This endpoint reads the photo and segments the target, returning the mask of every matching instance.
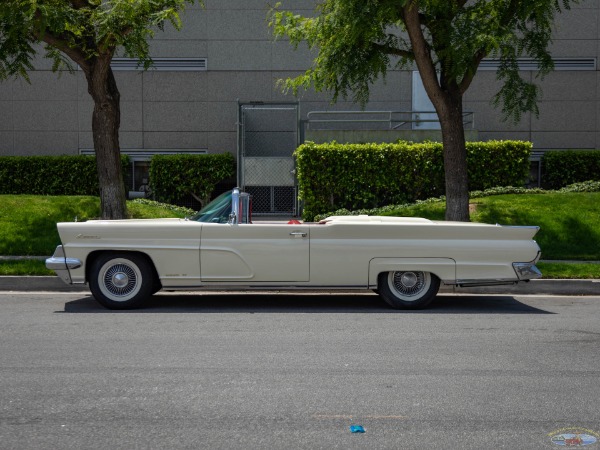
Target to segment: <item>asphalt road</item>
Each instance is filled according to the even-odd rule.
[[[400,312],[387,309],[374,294],[157,294],[147,309],[114,313],[100,307],[87,293],[0,292],[0,448],[5,449],[97,449],[168,448],[213,449],[291,448],[522,449],[559,448],[550,438],[573,426],[600,434],[600,297],[441,295],[429,311]],[[363,425],[365,434],[350,432],[349,425]],[[599,442],[585,448],[600,448]]]

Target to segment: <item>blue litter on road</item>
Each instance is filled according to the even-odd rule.
[[[363,426],[359,425],[351,425],[350,427],[350,431],[353,433],[365,433],[365,430]]]

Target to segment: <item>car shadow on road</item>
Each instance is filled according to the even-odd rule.
[[[204,293],[186,294],[162,293],[153,296],[144,307],[132,310],[112,311],[104,308],[90,295],[65,303],[64,313],[102,313],[135,314],[162,313],[334,313],[420,314],[554,314],[519,301],[512,296],[494,295],[439,295],[427,310],[395,310],[388,307],[378,295],[371,293],[324,293],[320,294],[292,293],[242,293]]]

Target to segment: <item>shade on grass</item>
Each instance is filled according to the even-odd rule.
[[[600,264],[583,263],[539,262],[537,265],[541,271],[544,279],[600,279]]]
[[[19,195],[0,195],[0,255],[35,255],[42,256],[51,255],[60,241],[56,226],[57,222],[83,221],[100,217],[100,203],[98,197],[88,196],[41,196]],[[132,218],[184,217],[182,213],[155,206],[128,202],[128,211]]]
[[[471,200],[471,220],[475,222],[508,225],[532,225],[539,226],[540,230],[535,238],[542,250],[542,258],[554,260],[600,260],[600,192],[591,193],[561,193],[501,195],[479,198]],[[442,201],[415,205],[386,212],[385,215],[423,217],[435,220],[443,220],[445,205]]]
[[[50,255],[60,242],[55,223],[63,221],[83,220],[100,216],[99,201],[96,197],[84,196],[40,196],[18,195],[1,195],[0,200],[0,255]]]
[[[600,193],[594,193],[554,193],[539,195],[509,195],[493,196],[474,200],[477,207],[471,219],[479,222],[518,225],[536,225],[541,227],[535,238],[541,247],[543,259],[560,260],[600,260]]]

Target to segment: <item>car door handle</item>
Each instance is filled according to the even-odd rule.
[[[299,237],[306,237],[307,235],[307,233],[306,232],[298,231],[294,231],[290,233],[289,232],[290,236]]]

